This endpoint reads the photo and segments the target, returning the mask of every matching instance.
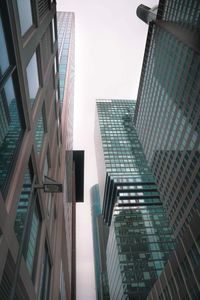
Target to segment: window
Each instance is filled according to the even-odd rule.
[[[49,64],[51,56],[52,50],[52,42],[51,31],[51,27],[49,26],[45,32],[42,38],[41,43],[42,65],[43,65],[44,73],[46,72],[48,64]]]
[[[39,236],[40,225],[41,219],[39,212],[37,201],[37,199],[36,199],[32,214],[31,219],[29,223],[29,229],[28,227],[26,238],[24,251],[24,255],[29,273],[31,277],[33,276],[34,266],[35,265],[34,262],[36,258],[37,250],[37,244]]]
[[[21,193],[19,202],[18,204],[16,216],[15,223],[14,227],[17,238],[20,243],[21,241],[22,235],[23,233],[26,216],[28,207],[31,190],[31,188],[33,180],[33,173],[31,163],[29,163],[29,166],[26,171],[24,177],[23,185]]]
[[[39,235],[40,226],[41,220],[41,216],[39,210],[38,200],[36,194],[32,196],[30,200],[33,182],[33,171],[31,162],[29,162],[29,165],[26,171],[24,176],[24,180],[19,202],[18,204],[16,218],[14,228],[19,243],[23,243],[22,247],[23,249],[23,253],[30,276],[33,278],[34,274],[34,263],[36,259],[37,251],[37,246]],[[22,236],[25,229],[25,237],[22,242]],[[28,219],[28,223],[25,223],[27,217]],[[29,203],[31,204],[29,207]]]
[[[2,2],[2,11],[4,12],[4,16],[0,14],[0,43],[1,47],[0,62],[0,79],[4,78],[0,82],[0,188],[3,195],[5,195],[7,190],[8,185],[8,181],[13,170],[15,163],[16,157],[22,137],[24,130],[24,121],[23,117],[19,108],[20,102],[19,104],[20,97],[19,92],[18,81],[14,57],[12,57],[12,63],[11,65],[9,54],[10,49],[13,53],[13,48],[12,41],[6,44],[6,37],[10,38],[11,33],[9,25],[6,14],[6,7],[4,7]],[[5,17],[6,29],[5,31],[4,24],[4,19]]]
[[[38,299],[43,300],[48,300],[49,298],[49,288],[50,284],[51,268],[50,259],[49,257],[47,245],[45,245],[44,254],[42,264],[41,275],[39,291],[39,295]]]
[[[45,130],[43,115],[42,111],[38,120],[36,130],[35,137],[37,150],[38,154],[39,154],[42,147],[43,141]]]
[[[0,292],[1,300],[5,300],[10,299],[11,289],[13,288],[13,284],[15,269],[15,264],[12,258],[12,256],[9,251],[8,253],[3,273],[0,284]],[[18,278],[17,284],[15,287],[15,292],[14,299],[26,300],[30,298],[28,296],[27,294],[23,283],[20,276]]]
[[[33,22],[32,13],[31,4],[31,0],[17,0],[18,11],[19,15],[20,23],[21,34],[24,35],[28,29],[32,26]]]
[[[3,191],[7,182],[9,176],[11,172],[11,167],[12,167],[16,152],[17,149],[22,136],[23,130],[18,109],[17,102],[17,98],[15,92],[13,81],[13,77],[10,76],[7,80],[5,84],[0,93],[0,186],[2,191]]]
[[[49,174],[50,167],[49,160],[49,150],[46,155],[44,164],[43,175],[43,180],[45,180],[45,176],[48,176]]]
[[[28,83],[29,95],[31,103],[32,106],[34,102],[39,88],[39,80],[38,69],[37,58],[36,53],[34,53],[26,69]]]
[[[0,291],[1,299],[4,300],[9,299],[10,293],[12,286],[12,282],[14,278],[14,267],[15,267],[11,254],[8,252],[7,258],[0,284]]]
[[[45,16],[49,9],[49,0],[37,0],[38,11],[39,19],[40,19],[44,16]]]
[[[52,31],[53,41],[53,45],[55,42],[55,22],[53,18],[52,21]]]
[[[0,64],[0,76],[4,74],[4,73],[7,69],[9,66],[9,62],[7,50],[6,44],[5,37],[4,33],[3,28],[1,17],[0,18],[0,43],[1,47]]]
[[[54,60],[54,69],[55,75],[58,71],[57,64],[57,57],[55,55]]]

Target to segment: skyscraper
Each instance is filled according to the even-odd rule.
[[[135,107],[134,101],[124,100],[99,100],[97,103],[97,108],[95,134],[96,143],[96,153],[98,169],[98,176],[101,194],[102,211],[104,222],[110,226],[106,253],[107,259],[107,267],[110,295],[111,299],[145,299],[154,283],[161,273],[168,258],[169,254],[174,247],[170,228],[160,198],[154,178],[148,165],[140,143],[138,139],[136,130],[132,124],[132,117]]]
[[[74,18],[73,14],[62,14],[63,20],[68,18],[67,28],[62,28],[59,32],[67,32],[59,48],[62,53],[58,56],[58,47],[56,6],[55,1],[40,0],[36,1],[27,0],[14,2],[6,0],[1,2],[0,13],[0,43],[1,47],[0,64],[0,228],[0,296],[1,300],[14,299],[74,299],[75,275],[75,245],[74,241],[75,225],[75,207],[76,195],[79,201],[83,198],[82,190],[72,185],[82,177],[82,172],[76,172],[77,164],[83,171],[83,153],[72,151],[72,126],[73,104]],[[44,193],[52,189],[61,191],[62,186],[63,193]],[[61,69],[60,82],[58,76],[59,60]],[[64,60],[62,65],[62,56]]]
[[[199,267],[200,255],[200,232],[199,227],[200,221],[199,208],[200,200],[199,196],[200,170],[200,137],[199,133],[200,118],[199,114],[200,108],[200,90],[199,86],[200,72],[200,35],[199,31],[200,11],[200,1],[174,1],[160,0],[156,21],[150,22],[148,33],[135,114],[134,122],[147,159],[155,176],[160,193],[162,202],[165,208],[176,238],[178,245],[163,274],[151,294],[153,299],[163,298],[184,299],[188,297],[192,299],[198,299],[200,295]]]

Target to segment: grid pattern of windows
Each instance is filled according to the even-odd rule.
[[[199,94],[200,66],[199,45],[195,45],[196,36],[199,36],[200,4],[199,0],[180,0],[174,1],[160,0],[158,9],[157,22],[149,25],[149,30],[137,103],[137,112],[134,118],[138,135],[157,181],[158,186],[162,196],[161,199],[165,206],[178,243],[176,248],[164,272],[154,286],[147,299],[199,299],[200,295],[199,274],[199,253],[198,240],[200,193],[200,122],[199,114],[200,108]]]
[[[199,205],[198,189],[200,162],[199,158],[200,144],[200,124],[199,115],[200,105],[199,96],[200,58],[194,51],[185,44],[178,40],[174,34],[161,26],[150,25],[152,32],[151,42],[150,42],[145,74],[143,80],[142,90],[140,90],[139,109],[137,117],[136,128],[146,156],[152,167],[153,172],[156,177],[158,185],[162,194],[162,200],[167,210],[176,235],[182,235],[184,229],[184,225],[188,224],[193,214],[192,208]]]
[[[66,174],[66,184],[67,190],[66,200],[67,202],[71,201],[72,197],[72,191],[71,187],[72,181],[73,176],[72,175],[73,154],[72,150],[73,146],[73,125],[74,93],[74,35],[74,13],[57,12],[57,25],[58,33],[59,73],[59,77],[60,93],[59,97],[60,101],[60,108],[62,109],[64,98],[64,88],[65,90],[65,96],[67,100],[67,110],[64,112],[67,114],[62,116],[62,111],[58,111],[59,117],[57,124],[57,142],[59,149],[66,138],[66,156],[65,158],[67,167]],[[63,123],[63,118],[67,124],[65,125],[67,129],[65,137],[64,131],[61,131],[61,123]],[[59,162],[60,165],[60,158],[58,158]],[[66,115],[68,116],[66,119]]]
[[[113,101],[110,106],[108,104],[104,105],[104,103],[97,103],[97,109],[100,113],[99,114],[99,123],[101,130],[101,134],[106,167],[107,171],[112,171],[112,173],[119,173],[135,175],[149,174],[150,172],[145,159],[141,146],[137,137],[136,131],[132,131],[131,124],[131,116],[134,106],[135,105],[126,105],[127,104],[122,102],[118,102],[118,105],[113,105]]]
[[[60,27],[67,27],[60,50],[67,58],[65,90],[67,96],[63,104],[65,115],[62,119],[61,106],[59,102],[59,69],[56,15],[56,0],[18,0],[14,1],[6,0],[0,3],[0,157],[0,205],[1,217],[0,228],[1,248],[6,251],[1,251],[0,264],[0,298],[21,300],[30,299],[70,298],[70,291],[76,292],[71,287],[74,283],[74,263],[72,249],[72,245],[74,241],[73,230],[75,225],[72,221],[74,216],[71,201],[72,197],[67,196],[73,193],[71,185],[72,178],[68,179],[70,187],[66,187],[66,176],[72,176],[72,151],[68,157],[67,168],[65,162],[66,140],[72,147],[72,127],[73,109],[73,75],[74,65],[72,64],[74,39],[74,14],[63,13],[69,18],[69,22],[65,22],[65,16]],[[38,192],[46,174],[65,185],[65,193],[52,195]],[[9,250],[14,264],[11,273],[7,272],[8,266],[6,261]],[[62,279],[56,273],[61,261],[63,262]],[[53,277],[58,276],[57,280],[52,280],[52,286],[50,290],[51,272]],[[62,198],[61,205],[57,206],[57,199]],[[64,250],[59,258],[59,248]],[[33,169],[28,163],[30,158]],[[63,225],[66,230],[59,230]],[[56,138],[58,130],[58,145]],[[51,271],[51,264],[55,266]],[[58,155],[60,160],[58,166]]]
[[[171,265],[172,273],[166,272],[166,276],[162,276],[164,280],[159,281],[162,283],[160,289],[160,284],[157,282],[155,285],[158,295],[159,299],[165,296],[167,300],[168,299],[199,299],[200,294],[199,285],[200,281],[199,280],[198,272],[200,264],[200,250],[196,244],[194,242],[187,251],[183,247],[181,252],[179,246],[179,251],[176,252],[176,255],[173,254],[173,258],[170,259],[169,262]],[[153,289],[149,294],[147,299],[150,299],[153,294]],[[200,239],[198,237],[197,244]],[[183,256],[183,251],[185,252]]]
[[[200,8],[199,1],[197,0],[178,0],[174,1],[166,0],[161,0],[160,2],[159,17],[166,21],[178,22],[180,24],[188,25],[198,29],[200,28]]]
[[[59,62],[59,72],[60,96],[60,100],[61,104],[63,102],[64,94],[64,89],[65,81],[67,70],[68,62],[70,47],[70,42],[72,33],[73,19],[73,13],[67,13],[59,12],[57,15],[58,38],[58,42]]]
[[[10,173],[10,169],[12,165],[16,150],[17,146],[21,139],[23,131],[18,110],[13,82],[12,77],[9,77],[6,83],[2,89],[0,95],[0,111],[2,126],[0,129],[1,136],[0,145],[0,185],[3,190],[7,180]]]
[[[112,299],[131,299],[138,297],[145,298],[154,283],[162,271],[170,253],[174,246],[171,229],[168,222],[166,215],[161,203],[159,193],[153,176],[147,162],[135,128],[132,123],[132,117],[135,107],[135,102],[126,100],[97,100],[97,110],[101,139],[106,170],[106,177],[103,204],[103,216],[105,221],[109,226],[111,222],[107,251],[107,263],[110,294]]]
[[[72,138],[67,140],[66,136],[72,133],[68,127],[68,119],[72,120],[72,111],[68,108],[73,102],[73,78],[70,71],[71,62],[70,55],[73,55],[73,48],[69,45],[67,51],[64,35],[63,45],[68,54],[66,74],[67,72],[66,85],[67,101],[62,102],[66,115],[61,119],[61,106],[59,102],[59,78],[58,51],[56,15],[56,0],[20,0],[12,1],[6,0],[1,2],[0,15],[0,120],[0,201],[1,219],[0,226],[1,248],[5,250],[1,253],[0,290],[0,298],[21,300],[30,299],[47,299],[59,297],[70,298],[71,285],[75,283],[72,279],[74,270],[74,263],[72,257],[73,226],[72,221],[74,217],[71,203],[64,205],[67,201],[68,186],[62,195],[36,193],[46,174],[66,185],[65,160],[66,140],[71,142]],[[68,45],[73,39],[69,30],[74,31],[74,16],[70,13],[72,23],[63,21],[62,27],[71,27],[67,32],[70,37],[67,41]],[[7,255],[10,250],[14,265],[11,273],[7,273]],[[59,266],[63,260],[63,279],[59,277],[55,268],[51,269],[52,264]],[[52,282],[52,286],[50,290],[51,272],[54,277],[58,275],[58,280]],[[72,174],[72,165],[71,160],[67,167],[67,172]],[[62,204],[57,206],[57,198],[63,198]],[[58,231],[60,226],[65,228],[66,236],[62,234],[63,230]],[[58,254],[54,244],[56,244],[58,251],[62,248],[61,258]],[[58,129],[59,143],[57,146],[56,135]],[[33,168],[27,164],[30,158]],[[60,167],[58,163],[58,154],[60,159]],[[62,137],[61,126],[64,133]],[[62,239],[59,238],[61,233]]]
[[[168,224],[165,213],[160,206],[148,207],[144,206],[140,208],[123,210],[115,210],[114,214],[115,216],[111,226],[115,226],[110,231],[107,249],[107,260],[110,284],[111,290],[116,288],[116,275],[113,269],[113,264],[120,265],[120,272],[122,273],[124,294],[129,299],[135,299],[139,294],[141,299],[145,299],[154,282],[155,282],[161,273],[168,258],[170,252],[174,246],[171,239],[171,231]],[[117,247],[117,253],[116,260],[114,263],[111,258],[113,254],[113,247]],[[113,296],[114,290],[110,291]],[[120,298],[113,298],[114,299],[122,299]]]
[[[135,105],[134,101],[118,100],[103,101],[97,101],[97,110],[105,164],[107,175],[104,197],[103,212],[105,220],[110,224],[113,209],[116,199],[116,195],[114,192],[111,197],[109,190],[115,185],[119,187],[117,189],[118,201],[119,206],[129,206],[140,205],[144,203],[150,205],[154,203],[161,205],[157,188],[155,184],[155,180],[148,165],[141,145],[137,136],[137,132],[132,124],[132,115],[134,111]]]
[[[5,30],[3,24],[3,19],[0,14],[0,40],[1,44],[0,73],[0,184],[1,192],[4,193],[6,189],[6,185],[12,170],[12,166],[14,165],[14,161],[19,144],[22,138],[23,131],[24,131],[22,123],[22,116],[19,110],[19,96],[17,92],[16,86],[17,84],[15,66],[12,58],[12,64],[9,59],[9,54],[7,45],[6,40]],[[9,33],[9,27],[8,29],[8,35]]]

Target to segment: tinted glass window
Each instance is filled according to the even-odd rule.
[[[44,124],[43,115],[41,111],[41,114],[38,120],[36,130],[35,137],[37,149],[38,154],[39,154],[42,146],[44,134]]]
[[[39,84],[38,69],[36,53],[35,52],[31,59],[26,69],[27,73],[28,86],[29,90],[29,94],[31,102],[31,104],[33,104],[35,100],[39,88]]]
[[[45,252],[43,258],[41,274],[40,287],[39,291],[39,295],[38,299],[43,300],[48,300],[49,298],[49,287],[50,283],[51,267],[50,260],[49,258],[47,246],[45,244]]]
[[[24,35],[26,31],[30,28],[33,23],[32,14],[31,5],[31,1],[29,0],[17,0],[18,9],[20,22],[21,34]]]
[[[30,167],[26,170],[24,177],[23,185],[20,197],[20,201],[19,199],[17,210],[15,223],[14,227],[17,238],[20,243],[21,241],[22,235],[23,233],[26,216],[29,202],[29,197],[30,197],[32,181],[33,177]]]
[[[53,43],[55,43],[55,22],[53,18],[52,23],[52,31],[53,39]]]
[[[30,275],[32,275],[34,265],[34,261],[36,253],[36,249],[39,232],[40,223],[40,219],[38,210],[37,205],[36,205],[33,213],[30,227],[29,238],[27,250],[26,257],[26,261],[27,267],[29,271]]]
[[[49,166],[48,157],[48,153],[45,158],[45,160],[43,172],[43,176],[44,180],[46,175],[47,177],[49,173]]]
[[[6,46],[5,37],[3,29],[1,17],[0,18],[0,43],[1,47],[0,62],[0,76],[6,71],[9,66],[9,63],[7,50]]]
[[[2,190],[6,183],[8,177],[10,173],[17,147],[21,138],[23,129],[22,128],[20,120],[19,115],[13,83],[12,77],[10,76],[0,94],[0,186]]]

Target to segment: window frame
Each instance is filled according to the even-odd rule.
[[[22,142],[26,127],[21,96],[20,92],[20,88],[16,66],[15,53],[13,49],[12,35],[10,25],[7,8],[6,3],[2,2],[2,9],[0,12],[0,16],[2,23],[2,28],[4,32],[5,41],[7,50],[9,65],[5,72],[0,77],[0,94],[8,81],[8,80],[12,79],[13,90],[16,100],[16,106],[19,120],[21,128],[21,132],[18,138],[16,147],[15,147],[10,165],[9,164],[9,169],[7,173],[6,178],[2,186],[1,185],[0,193],[5,200],[6,198],[9,187],[10,181],[12,177],[14,170],[16,166],[17,158]],[[5,29],[5,25],[6,23],[6,30]],[[6,31],[6,35],[5,32]]]

